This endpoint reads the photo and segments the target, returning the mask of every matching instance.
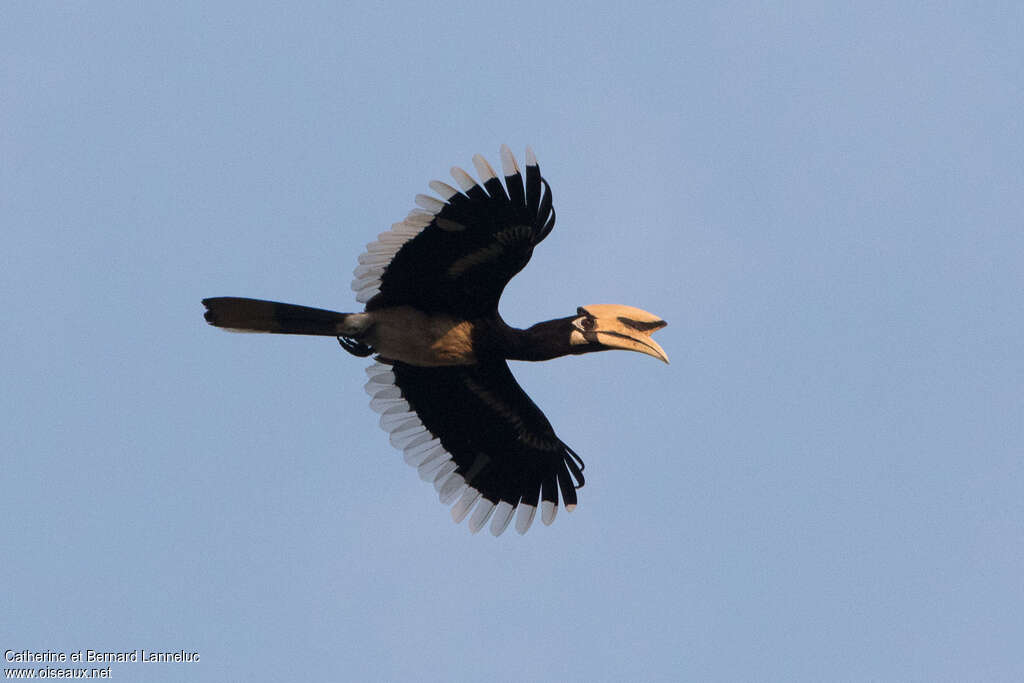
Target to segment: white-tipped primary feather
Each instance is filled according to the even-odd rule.
[[[367,289],[378,288],[381,282],[380,279],[362,279],[353,282],[353,285],[358,285],[359,288],[353,287],[357,293]]]
[[[491,521],[490,530],[493,536],[500,536],[506,529],[515,512],[515,507],[506,501],[501,501],[495,508]]]
[[[501,158],[503,175],[507,176],[511,176],[520,172],[514,156],[508,146],[503,144],[501,147]]]
[[[492,178],[496,178],[496,174],[493,169],[484,157],[480,154],[476,154],[471,158],[481,182],[485,183]]]
[[[381,363],[375,361],[364,369],[364,372],[369,376],[381,374],[387,372],[391,374],[392,370],[390,365]]]
[[[450,475],[454,473],[458,466],[454,461],[450,459],[444,462],[434,475],[433,482],[436,491],[440,494],[443,485]]]
[[[379,392],[389,388],[393,388],[397,391],[393,397],[390,394],[378,397],[382,398],[395,398],[400,397],[400,393],[397,388],[391,382],[386,379],[378,379],[386,376],[380,375],[376,375],[370,377],[364,385],[366,392],[372,396],[377,397]]]
[[[475,503],[480,497],[480,492],[474,488],[470,486],[462,493],[458,501],[452,508],[451,513],[453,520],[456,524],[461,523]]]
[[[394,245],[399,245],[404,243],[408,238],[408,236],[399,234],[392,230],[388,230],[379,234],[377,238],[378,242],[389,245],[394,249]]]
[[[459,167],[452,167],[450,172],[452,176],[463,191],[467,192],[474,187],[476,183],[469,174]]]
[[[443,450],[443,448],[439,439],[431,435],[431,439],[420,440],[415,443],[407,445],[404,450],[406,454],[412,456],[414,451],[417,453],[427,453],[436,448]]]
[[[361,278],[381,272],[381,269],[375,265],[358,265],[353,271],[353,275],[357,278]]]
[[[486,523],[494,509],[495,504],[488,499],[482,499],[477,505],[470,518],[469,525],[471,533],[477,533]]]
[[[380,283],[380,273],[371,271],[360,276],[356,276],[350,285],[357,291],[366,287],[365,286],[372,282]],[[375,268],[378,266],[370,266],[370,268]]]
[[[374,279],[381,280],[383,275],[383,266],[379,265],[367,266],[368,270],[359,275],[356,275],[356,278],[362,280],[367,280]],[[365,267],[364,265],[359,267]]]
[[[390,405],[378,411],[382,416],[385,415],[391,416],[395,415],[404,414],[411,416],[415,416],[415,413],[412,412],[406,402],[402,400],[392,401]]]
[[[449,505],[459,497],[466,485],[464,479],[461,475],[453,473],[445,480],[439,491],[439,499],[442,504]]]
[[[349,284],[354,291],[358,292],[371,286],[379,286],[381,281],[377,278],[368,277],[366,278],[356,278]]]
[[[445,204],[436,198],[423,194],[417,194],[415,197],[416,204],[426,210],[435,214],[439,212],[444,208]]]
[[[456,189],[445,183],[437,180],[433,180],[429,182],[429,187],[433,190],[447,202],[459,192]]]
[[[392,419],[388,419],[393,416],[382,416],[381,421],[381,425],[394,437],[400,439],[425,430],[426,428],[422,424],[417,416],[410,417],[407,415]]]
[[[433,212],[425,210],[421,208],[413,208],[408,214],[404,222],[411,228],[421,229],[427,226],[432,221],[435,216]]]
[[[441,445],[439,441],[435,439],[432,443],[437,442],[432,447],[416,456],[419,462],[416,467],[430,463],[443,462],[450,458],[450,456]]]
[[[401,391],[395,386],[389,386],[377,389],[376,385],[365,387],[366,391],[372,398],[379,399],[392,399],[401,398]]]
[[[379,292],[379,286],[371,286],[358,290],[355,298],[359,302],[366,303]]]
[[[397,408],[404,412],[408,410],[408,405],[402,398],[394,399],[384,399],[372,398],[370,404],[371,409],[375,412],[382,414],[393,408]]]
[[[432,482],[439,469],[450,461],[444,457],[434,457],[423,462],[417,469],[418,474],[423,481],[428,482]]]
[[[416,468],[429,458],[433,457],[439,452],[444,454],[444,449],[440,446],[440,442],[436,438],[424,442],[411,445],[407,445],[403,452],[403,458],[406,463]]]
[[[554,520],[558,509],[556,504],[549,501],[542,501],[541,504],[542,522],[546,525],[550,525]]]
[[[422,437],[426,439],[431,438],[429,433],[421,424],[418,428],[401,432],[395,432],[391,434],[389,440],[393,447],[403,451],[405,447],[413,444],[417,440]]]
[[[379,422],[380,427],[387,432],[402,431],[402,429],[411,426],[421,425],[420,421],[416,415],[407,411],[397,411],[395,412],[386,412],[381,415]]]
[[[537,160],[531,147],[527,145],[525,155],[526,164],[529,166],[538,166]]]
[[[421,233],[425,225],[414,225],[406,221],[401,221],[403,222],[393,224],[390,232],[406,241],[410,238]]]
[[[368,251],[358,256],[358,262],[363,265],[389,264],[395,252],[384,253],[386,252]]]
[[[394,376],[389,366],[381,366],[381,369],[375,368],[367,369],[366,372],[368,378],[364,386],[369,392],[372,387],[375,390],[390,387],[398,389],[394,384],[381,381],[372,381],[376,378],[387,377],[390,382]]]
[[[408,449],[418,446],[430,441],[433,437],[429,431],[424,431],[424,432],[407,439],[404,442],[404,446],[400,449],[404,451]]]
[[[385,254],[392,255],[396,252],[395,245],[382,243],[378,241],[367,243],[365,255],[376,255]],[[364,264],[360,262],[360,266],[367,265],[380,265],[378,264]]]
[[[516,520],[516,531],[520,534],[525,534],[530,527],[534,518],[536,511],[536,506],[523,504],[519,504]]]
[[[380,363],[376,363],[365,370],[369,378],[367,382],[378,383],[388,383],[393,384],[395,377],[391,365]]]

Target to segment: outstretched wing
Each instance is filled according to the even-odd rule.
[[[555,222],[551,191],[531,150],[527,147],[525,181],[509,148],[502,145],[501,154],[505,188],[487,161],[477,154],[472,159],[483,186],[458,167],[450,172],[462,191],[436,180],[429,185],[442,199],[420,194],[415,198],[419,208],[377,238],[360,257],[352,287],[357,293],[357,300],[367,303],[367,310],[407,304],[429,313],[444,313],[467,319],[494,314],[506,283],[529,262],[534,247],[550,233]]]
[[[376,363],[368,369],[367,392],[372,396],[371,407],[381,415],[380,425],[391,434],[391,444],[404,451],[405,462],[417,467],[422,479],[433,482],[443,504],[453,504],[452,515],[457,524],[469,515],[471,531],[476,532],[490,520],[492,534],[502,534],[518,508],[516,530],[524,534],[532,522],[539,503],[545,525],[554,521],[560,494],[568,511],[577,505],[576,489],[584,485],[582,460],[556,436],[548,420],[517,383],[504,359],[472,366],[419,367],[397,362],[390,364]]]

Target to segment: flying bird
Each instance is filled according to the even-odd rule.
[[[549,421],[512,376],[507,360],[542,361],[564,356],[614,349],[640,352],[669,363],[666,353],[650,335],[667,324],[657,316],[634,307],[604,304],[578,307],[574,314],[520,329],[507,325],[498,313],[499,298],[508,281],[527,264],[535,247],[552,231],[555,221],[551,190],[530,147],[526,150],[524,174],[507,146],[500,147],[504,185],[483,156],[472,157],[480,183],[459,167],[450,171],[459,189],[438,180],[428,183],[437,196],[416,195],[417,208],[368,245],[358,261],[352,286],[363,312],[345,313],[250,298],[222,297],[204,299],[206,322],[232,331],[334,336],[345,350],[358,357],[375,356],[365,388],[391,442],[426,481],[431,481],[457,524],[468,517],[470,531],[477,532],[490,521],[490,532],[499,536],[514,518],[517,532],[527,532],[539,506],[543,523],[553,523],[560,499],[569,512],[577,505],[577,490],[584,485],[583,460],[555,434]]]

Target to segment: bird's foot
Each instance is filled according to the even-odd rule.
[[[342,348],[351,354],[358,357],[365,357],[370,356],[373,352],[372,347],[354,339],[338,335],[337,339]]]

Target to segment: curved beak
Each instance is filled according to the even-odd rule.
[[[618,349],[636,351],[656,358],[668,364],[670,359],[660,345],[650,337],[654,332],[666,326],[666,322],[659,317],[635,307],[605,304],[580,307],[577,313],[590,315],[596,323],[593,329],[584,332],[584,336],[590,341],[610,349]]]

